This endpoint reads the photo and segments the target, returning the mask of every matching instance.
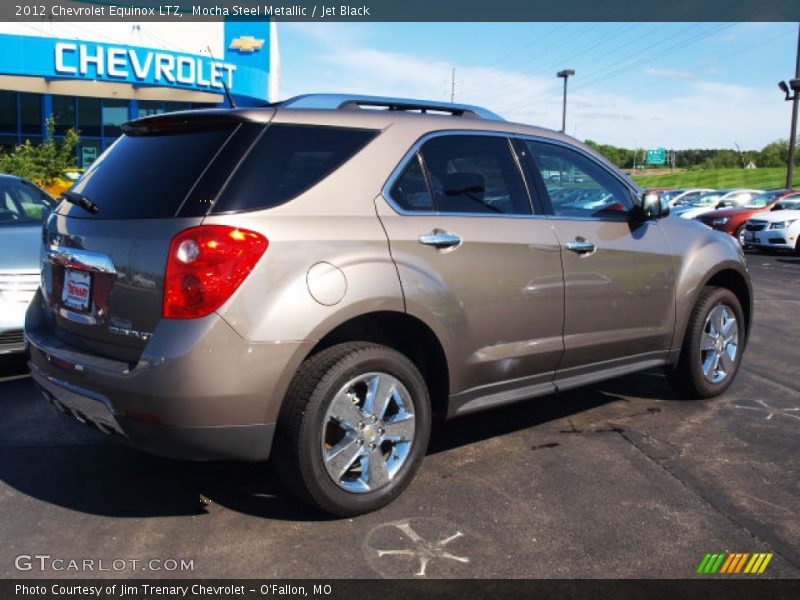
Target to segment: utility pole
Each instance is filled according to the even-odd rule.
[[[800,94],[800,24],[798,30],[798,46],[796,58],[795,78],[790,81],[790,86],[794,94],[791,99],[793,104],[792,108],[791,129],[789,143],[789,149],[786,187],[791,190],[793,183],[793,177],[796,148],[796,137],[798,109],[798,102]],[[786,100],[790,99],[789,95],[787,90],[786,95]]]
[[[455,79],[456,71],[455,67],[452,68],[451,79],[451,96],[450,100],[453,104],[455,100]]]
[[[567,96],[567,81],[569,77],[575,75],[575,71],[571,69],[566,69],[558,72],[556,77],[563,78],[564,81],[563,88],[562,121],[561,132],[565,133],[566,129],[566,118]]]
[[[798,25],[797,34],[797,63],[794,68],[794,79],[789,79],[789,85],[784,81],[779,81],[778,86],[786,96],[784,100],[792,102],[792,129],[789,133],[789,163],[786,167],[786,187],[791,189],[794,178],[794,158],[797,147],[797,104],[800,97],[800,25]],[[790,88],[793,93],[789,93]]]

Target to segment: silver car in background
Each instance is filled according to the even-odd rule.
[[[26,309],[39,285],[41,236],[42,222],[55,206],[55,201],[42,190],[27,180],[11,175],[0,174],[0,355],[21,352],[24,348],[23,329]]]

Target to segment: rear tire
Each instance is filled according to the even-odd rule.
[[[708,398],[720,395],[727,390],[738,372],[746,341],[746,325],[741,305],[737,297],[729,289],[709,286],[701,291],[689,320],[679,360],[676,366],[667,372],[669,383],[686,398]]]
[[[349,342],[328,348],[308,358],[298,369],[283,404],[276,433],[275,460],[276,469],[287,488],[306,503],[337,516],[352,516],[377,510],[393,501],[408,485],[418,469],[426,452],[430,434],[431,418],[430,401],[425,381],[413,363],[404,355],[386,346],[363,342]]]

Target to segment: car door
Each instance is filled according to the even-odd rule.
[[[613,171],[587,152],[565,144],[538,140],[525,140],[534,175],[542,187],[554,229],[560,241],[565,283],[564,354],[558,368],[556,384],[561,389],[613,374],[662,362],[670,347],[675,323],[674,267],[670,249],[663,231],[656,220],[644,220],[636,216],[633,190]]]
[[[432,326],[448,353],[452,414],[553,390],[552,378],[562,352],[563,286],[559,243],[547,219],[535,213],[510,140],[502,135],[458,134],[434,134],[420,142],[400,165],[375,204],[388,236],[392,256],[397,266],[408,312]]]

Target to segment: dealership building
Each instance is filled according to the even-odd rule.
[[[56,137],[63,136],[71,127],[81,135],[76,159],[79,167],[85,168],[121,134],[120,126],[128,120],[171,111],[227,105],[224,88],[226,83],[238,106],[253,106],[277,99],[279,88],[279,57],[275,24],[267,22],[231,21],[204,23],[75,23],[47,21],[36,23],[0,23],[0,147],[7,150],[27,140],[36,143],[46,135],[48,117],[53,116]]]

